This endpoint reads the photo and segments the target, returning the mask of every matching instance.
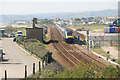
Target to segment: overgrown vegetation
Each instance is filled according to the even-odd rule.
[[[17,31],[22,31],[24,36],[26,32],[25,28],[19,28],[7,27],[3,28],[5,29],[8,35],[11,33],[13,33],[17,34]]]
[[[41,20],[39,24],[43,25],[44,24],[53,24],[53,22],[49,20]]]
[[[39,41],[35,39],[27,40],[25,40],[25,38],[21,36],[22,37],[18,37],[16,41],[19,45],[22,45],[24,49],[32,54],[37,56],[39,59],[44,60],[45,60],[45,57],[48,57],[50,62],[51,58],[52,59],[51,55],[53,54],[47,50],[45,45]]]
[[[78,67],[73,67],[72,69],[66,68],[63,70],[65,71],[59,72],[56,74],[54,71],[50,70],[45,70],[40,73],[39,72],[34,75],[33,75],[27,78],[32,78],[30,79],[35,78],[39,78],[37,79],[42,78],[49,78],[62,79],[60,80],[64,79],[63,80],[68,78],[69,79],[75,78],[75,80],[82,78],[87,78],[91,79],[95,78],[93,79],[98,78],[100,78],[104,80],[104,79],[106,80],[106,79],[108,80],[112,78],[113,80],[113,78],[117,78],[120,76],[119,67],[117,66],[115,67],[111,66],[111,65],[106,67],[102,70],[101,71],[98,67],[98,70],[94,63],[92,64],[95,66],[91,66],[87,64],[84,65],[84,67],[82,63],[80,63],[79,62]]]
[[[117,65],[115,69],[112,65],[111,67],[111,65],[103,69],[103,71],[97,70],[97,72],[94,66],[92,67],[86,64],[83,68],[83,65],[81,63],[77,65],[80,67],[76,68],[78,67],[74,67],[71,71],[70,69],[66,69],[61,73],[54,76],[54,78],[118,78],[119,75],[120,77],[120,72],[118,71],[119,69]]]

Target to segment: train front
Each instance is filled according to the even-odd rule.
[[[66,42],[71,43],[73,43],[74,39],[74,33],[71,31],[66,31],[65,34],[66,35],[65,38]]]

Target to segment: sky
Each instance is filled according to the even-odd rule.
[[[117,9],[118,7],[118,1],[120,0],[0,0],[0,14],[4,14],[9,15],[7,14],[21,15],[28,14],[43,13],[51,13],[66,12],[79,12],[92,11],[96,11],[108,9]]]

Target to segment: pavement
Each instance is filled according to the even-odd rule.
[[[114,59],[118,59],[118,52],[119,54],[118,50],[113,47],[102,47],[102,48],[105,52],[109,51],[110,53],[110,57],[113,57]]]
[[[25,70],[24,68],[26,64],[27,66],[27,75],[31,75],[33,70],[33,67],[32,66],[34,62],[36,66],[36,70],[34,71],[38,71],[38,69],[39,61],[30,55],[16,44],[16,43],[12,41],[14,39],[10,38],[2,38],[2,40],[0,40],[0,47],[1,45],[5,54],[4,59],[0,64],[0,79],[3,78],[4,78],[5,74],[5,70],[7,70],[7,78],[24,78],[25,74]]]

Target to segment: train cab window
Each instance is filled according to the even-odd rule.
[[[68,31],[67,36],[72,36],[72,34],[73,33],[69,32]]]

